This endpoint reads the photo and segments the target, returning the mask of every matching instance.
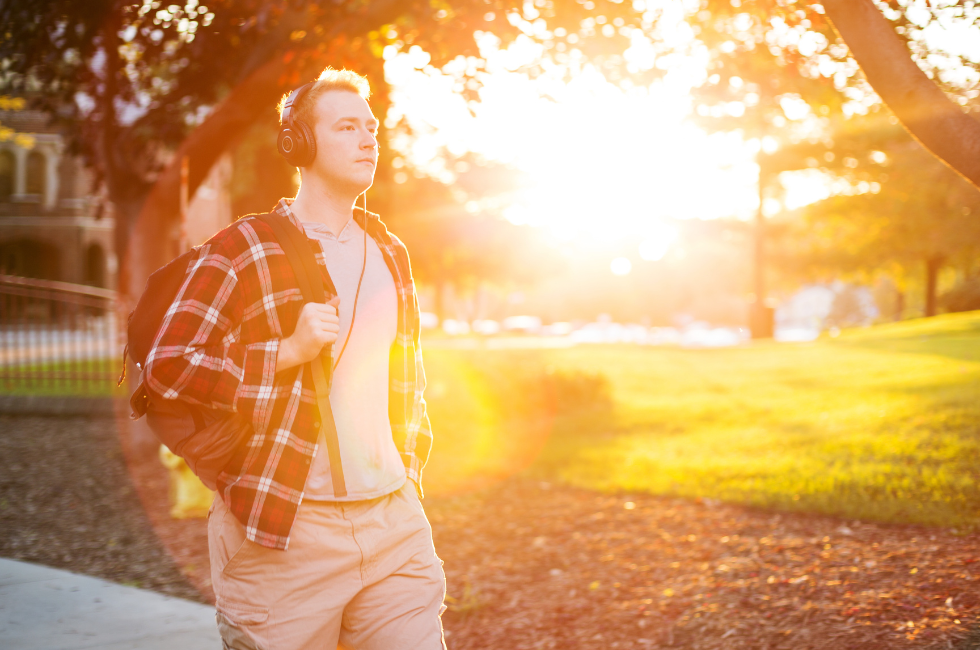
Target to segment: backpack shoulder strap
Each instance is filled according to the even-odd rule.
[[[322,273],[310,248],[305,235],[286,219],[275,214],[265,214],[257,217],[270,226],[299,278],[304,275],[310,280],[310,293],[303,291],[305,298],[309,301],[321,303],[326,300],[322,279]],[[331,279],[327,273],[327,285],[331,292],[337,294]]]
[[[325,303],[325,295],[321,273],[311,250],[303,233],[285,219],[274,214],[266,214],[256,217],[270,226],[294,271],[305,302]],[[337,430],[329,399],[328,364],[324,364],[324,358],[331,359],[331,354],[326,350],[309,364],[313,379],[320,418],[325,436],[331,474],[334,496],[341,497],[348,495],[341,461]]]
[[[278,243],[283,250],[295,274],[305,301],[323,303],[326,297],[323,288],[323,283],[315,281],[320,278],[319,270],[314,256],[303,236],[290,222],[274,214],[265,214],[257,218],[270,226]]]

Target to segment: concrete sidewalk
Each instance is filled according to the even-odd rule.
[[[0,558],[0,646],[5,650],[70,650],[84,648],[98,648],[102,650],[220,650],[221,642],[216,629],[213,607],[47,567]]]

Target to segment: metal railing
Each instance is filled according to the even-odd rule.
[[[118,326],[117,292],[82,285],[4,275],[0,275],[0,393],[24,393],[88,395],[111,395],[115,387],[123,347]]]

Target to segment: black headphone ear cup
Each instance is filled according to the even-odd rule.
[[[294,120],[293,125],[297,132],[301,133],[303,142],[304,143],[302,160],[296,166],[309,166],[314,162],[317,152],[317,147],[314,133],[310,126],[305,122],[301,120]]]
[[[291,166],[302,167],[309,166],[316,158],[316,144],[312,129],[305,122],[296,120],[290,125],[281,128],[277,141],[277,147],[280,153]]]
[[[277,140],[277,147],[279,152],[291,166],[301,166],[299,163],[304,159],[305,155],[306,144],[303,140],[302,133],[285,125],[280,131]]]
[[[280,154],[292,165],[298,167],[309,166],[315,160],[317,148],[313,131],[304,121],[294,119],[295,105],[314,84],[314,82],[310,82],[291,92],[285,102],[282,113],[282,124],[277,141],[277,147]]]

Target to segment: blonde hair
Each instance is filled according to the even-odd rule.
[[[333,90],[342,90],[356,93],[367,101],[370,97],[371,91],[367,78],[353,71],[346,69],[338,70],[328,66],[323,71],[314,83],[293,107],[293,119],[303,121],[313,129],[315,122],[315,114],[313,109],[317,100],[323,93]],[[290,93],[286,93],[282,97],[277,107],[282,125],[282,116],[285,103]]]

